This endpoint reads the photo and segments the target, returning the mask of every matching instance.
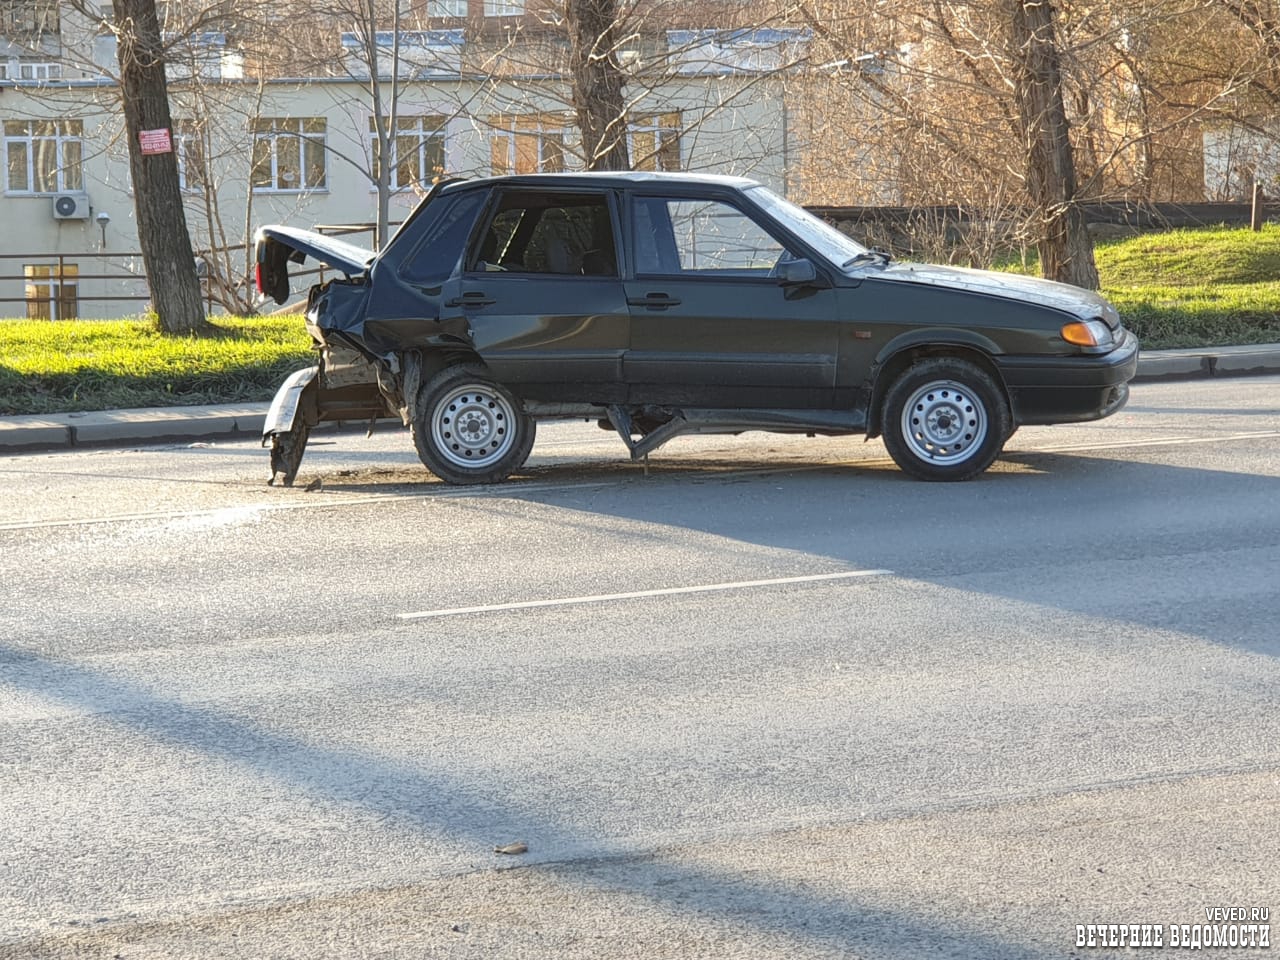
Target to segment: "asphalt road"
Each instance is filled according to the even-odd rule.
[[[877,442],[761,436],[679,439],[654,456],[647,473],[592,424],[544,428],[525,475],[498,488],[458,489],[432,482],[402,433],[318,435],[293,490],[266,487],[266,453],[250,442],[0,458],[0,583],[0,957],[1061,957],[1075,951],[1077,923],[1204,924],[1212,907],[1280,908],[1280,377],[1138,385],[1128,410],[1101,424],[1020,430],[993,471],[971,484],[927,485],[902,478]],[[492,852],[518,839],[527,854]]]

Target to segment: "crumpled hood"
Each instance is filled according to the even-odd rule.
[[[882,268],[867,270],[865,278],[945,287],[1040,304],[1063,311],[1083,319],[1101,318],[1114,330],[1120,326],[1119,314],[1115,307],[1097,293],[1072,285],[1018,274],[921,263],[892,262]]]

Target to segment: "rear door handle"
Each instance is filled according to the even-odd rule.
[[[497,301],[488,297],[482,292],[473,291],[465,293],[460,297],[452,299],[446,302],[445,307],[475,307],[491,305]]]
[[[650,293],[643,297],[628,298],[627,303],[632,306],[641,306],[656,309],[662,309],[680,305],[681,301],[664,293]]]

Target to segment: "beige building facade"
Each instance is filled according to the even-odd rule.
[[[215,311],[255,306],[247,241],[260,223],[286,223],[307,228],[370,223],[377,211],[375,119],[368,79],[261,80],[236,76],[236,65],[211,57],[171,85],[173,124],[169,140],[178,160],[188,224]],[[146,305],[118,88],[110,79],[78,78],[0,80],[0,121],[3,125],[4,179],[0,203],[0,317],[105,318],[140,314]],[[469,78],[455,75],[402,80],[397,83],[390,181],[392,222],[407,214],[434,178],[580,169],[582,165],[568,89],[554,77]],[[741,71],[691,71],[630,95],[628,141],[634,167],[645,169],[676,169],[746,175],[785,193],[788,144],[787,113],[780,79]],[[383,120],[391,122],[384,83]],[[371,233],[351,239],[371,243]]]

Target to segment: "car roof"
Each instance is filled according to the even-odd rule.
[[[459,188],[487,185],[497,185],[546,189],[599,186],[605,184],[638,186],[664,184],[710,185],[740,189],[759,186],[758,182],[747,178],[723,175],[679,172],[623,171],[582,171],[569,173],[543,173],[499,176],[464,180],[448,186]]]

